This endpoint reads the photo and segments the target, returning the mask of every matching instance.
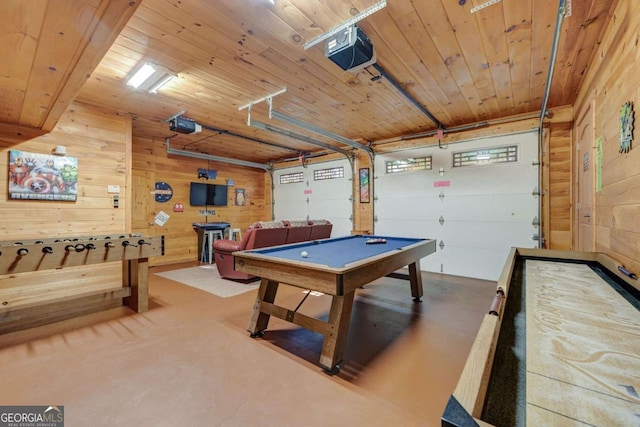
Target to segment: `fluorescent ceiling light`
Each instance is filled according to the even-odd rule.
[[[161,66],[147,62],[142,65],[127,82],[127,84],[137,89],[141,89],[146,90],[151,93],[155,93],[163,86],[176,77],[176,74]]]
[[[151,93],[157,93],[158,90],[166,84],[173,80],[176,76],[172,74],[165,74],[158,79],[155,84],[147,90]]]
[[[145,63],[129,80],[127,84],[136,88],[137,88],[146,80],[156,71],[154,67],[150,63]]]

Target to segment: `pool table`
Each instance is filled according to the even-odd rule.
[[[338,372],[345,348],[355,290],[368,283],[386,275],[409,279],[411,286],[411,295],[418,302],[423,295],[420,267],[420,259],[436,251],[436,240],[430,239],[355,235],[245,251],[234,252],[235,269],[262,278],[248,328],[252,337],[259,337],[267,327],[271,315],[324,335],[320,363],[325,373],[334,374]],[[332,301],[328,321],[322,321],[275,304],[275,297],[280,283],[286,284],[331,295]],[[394,272],[406,265],[409,270],[409,275],[402,275]]]

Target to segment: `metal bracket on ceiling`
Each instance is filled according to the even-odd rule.
[[[572,12],[572,5],[571,0],[566,0],[564,10],[564,14],[563,18],[566,19],[571,16]]]
[[[240,107],[239,106],[239,111],[244,109],[248,109],[248,114],[247,125],[251,126],[250,125],[251,121],[251,113],[253,105],[265,101],[269,104],[269,117],[271,120],[272,109],[273,97],[286,92],[287,88],[285,86],[284,88],[266,96],[253,101]]]
[[[382,0],[353,16],[342,23],[319,36],[311,40],[304,44],[304,51],[315,45],[342,31],[342,30],[355,24],[361,20],[384,8],[387,4],[387,0]]]
[[[497,3],[501,1],[502,0],[491,0],[472,8],[470,11],[472,14],[480,10]]]
[[[164,123],[168,123],[177,118],[182,116],[182,115],[186,113],[186,110],[180,110],[179,112],[163,120]]]

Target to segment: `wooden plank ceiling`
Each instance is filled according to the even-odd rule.
[[[260,163],[295,157],[301,152],[327,151],[321,146],[247,126],[247,111],[238,108],[286,87],[286,92],[273,98],[273,108],[302,121],[353,140],[366,143],[438,129],[433,122],[373,66],[356,72],[344,71],[324,55],[324,42],[305,50],[303,45],[379,2],[375,0],[276,0],[274,5],[268,0],[82,0],[4,0],[0,5],[5,24],[0,32],[2,59],[0,66],[0,136],[16,128],[50,130],[73,99],[133,114],[133,136],[161,140],[171,136],[171,147]],[[545,92],[559,0],[503,0],[474,13],[469,12],[485,0],[388,0],[387,6],[358,23],[373,44],[379,66],[416,101],[447,129],[519,114],[539,114]],[[571,15],[564,20],[548,107],[572,105],[615,0],[584,0],[571,4]],[[140,61],[155,62],[175,72],[179,77],[154,94],[126,86],[127,77]],[[268,117],[266,102],[253,105],[252,118],[343,149],[347,146]],[[196,135],[174,134],[164,120],[180,112],[206,127]],[[264,144],[233,135],[241,135],[269,143]]]

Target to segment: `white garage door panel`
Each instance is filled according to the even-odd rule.
[[[311,199],[309,203],[310,209],[314,213],[311,219],[329,219],[329,217],[336,218],[348,218],[351,214],[351,205],[349,201],[346,202],[342,200],[330,199]]]
[[[417,221],[409,221],[381,220],[376,223],[375,230],[375,235],[385,236],[417,238],[440,239],[442,234],[442,228],[439,223],[435,222]]]
[[[309,217],[312,219],[325,219],[330,221],[333,225],[331,235],[333,237],[349,235],[352,228],[349,216],[351,213],[351,206],[350,202],[339,201],[330,199],[316,200],[315,199],[310,202],[310,211],[315,213]]]
[[[399,221],[381,220],[377,222],[375,227],[376,235],[383,236],[435,239],[437,243],[441,240],[442,226],[438,223],[434,221],[430,222],[420,221]],[[440,271],[442,262],[439,248],[436,247],[436,252],[420,260],[420,266],[421,270],[438,272]]]
[[[308,209],[306,208],[306,204],[301,201],[281,201],[277,202],[274,208],[274,215],[276,219],[280,220],[284,219],[288,220],[301,219],[306,219],[308,214]],[[266,218],[263,220],[267,220]]]
[[[483,278],[487,280],[496,280],[501,272],[511,247],[495,249],[481,249],[465,247],[445,247],[441,253],[447,260],[443,266],[443,273],[468,277]]]
[[[537,243],[531,239],[536,230],[531,224],[496,222],[475,222],[450,221],[443,224],[442,237],[445,245],[445,249],[450,246],[464,246],[472,248],[499,248],[515,246],[532,247]],[[529,230],[529,233],[523,232],[523,230]]]
[[[298,202],[305,199],[304,190],[307,186],[303,183],[290,183],[277,186],[275,190],[277,194],[277,198],[279,202],[293,201]]]
[[[421,259],[420,262],[420,269],[423,271],[440,272],[441,268],[442,262],[441,252],[439,248],[437,248],[435,253]]]
[[[384,179],[375,180],[376,192],[379,196],[392,194],[397,197],[414,197],[432,192],[433,184],[432,182],[437,173],[430,171],[422,172],[386,174]],[[385,170],[384,162],[379,166],[381,171]]]
[[[440,215],[440,200],[436,198],[427,198],[418,196],[401,198],[397,197],[386,197],[382,196],[376,202],[376,209],[379,209],[385,213],[385,219],[419,220],[430,221],[439,219]]]
[[[445,194],[487,194],[510,193],[516,192],[515,190],[531,194],[536,185],[537,179],[537,173],[535,168],[530,165],[514,164],[500,164],[488,166],[479,166],[455,168],[444,176],[451,181],[451,186],[444,189]],[[504,179],[497,179],[497,176],[502,176]]]
[[[302,219],[307,217],[308,211],[308,206],[304,202],[306,198],[304,194],[305,185],[301,183],[292,183],[278,186],[277,185],[274,191],[274,197],[275,201],[274,210],[274,217],[279,220],[284,219]],[[279,182],[279,179],[275,182]]]
[[[349,199],[351,195],[351,167],[347,160],[326,163],[322,163],[315,166],[313,170],[343,167],[344,177],[340,178],[314,181],[310,185],[313,192],[309,195],[310,212],[313,212],[312,219],[327,219],[333,224],[331,237],[349,235],[352,228],[352,221],[349,219],[352,215],[352,204]],[[310,184],[313,177],[313,173],[310,173]]]
[[[509,250],[512,246],[537,247],[537,242],[531,238],[540,231],[532,223],[538,214],[539,198],[531,195],[538,184],[538,167],[531,164],[537,157],[537,132],[523,134],[492,137],[448,145],[445,149],[429,147],[376,156],[376,169],[375,194],[377,198],[375,211],[378,221],[375,226],[376,234],[383,234],[434,238],[445,243],[444,250],[425,259],[421,266],[423,270],[493,280],[497,280]],[[453,168],[453,153],[463,151],[513,145],[518,146],[518,162],[469,166]],[[386,174],[385,161],[432,155],[432,170],[426,171]],[[442,215],[444,226],[437,222]]]
[[[306,182],[308,174],[306,170],[300,167],[290,168],[280,171],[274,172],[274,181],[275,185],[274,192],[274,216],[276,220],[282,220],[303,219],[307,218],[308,213],[308,206],[303,202],[307,199],[304,193],[306,186],[304,182],[300,182],[284,184],[280,184],[280,177],[287,174],[303,172],[304,176],[304,181]]]
[[[350,204],[349,198],[351,194],[351,182],[345,178],[333,179],[310,182],[310,186],[312,190],[311,196],[316,199],[327,200],[332,200],[330,199],[345,201]]]
[[[456,220],[494,221],[515,222],[532,222],[534,218],[531,214],[537,210],[537,199],[530,194],[490,194],[486,195],[446,196],[442,204],[442,214],[445,221]]]
[[[274,194],[275,205],[274,210],[275,218],[279,220],[286,219],[327,219],[333,224],[332,236],[349,235],[353,225],[350,219],[352,215],[352,204],[350,200],[352,183],[350,179],[352,172],[350,164],[346,159],[337,161],[314,164],[304,168],[300,166],[279,171],[274,174],[275,187]],[[337,168],[335,167],[343,167],[344,177],[332,179],[314,180],[314,170]],[[300,183],[280,184],[280,175],[303,172],[304,182]]]

